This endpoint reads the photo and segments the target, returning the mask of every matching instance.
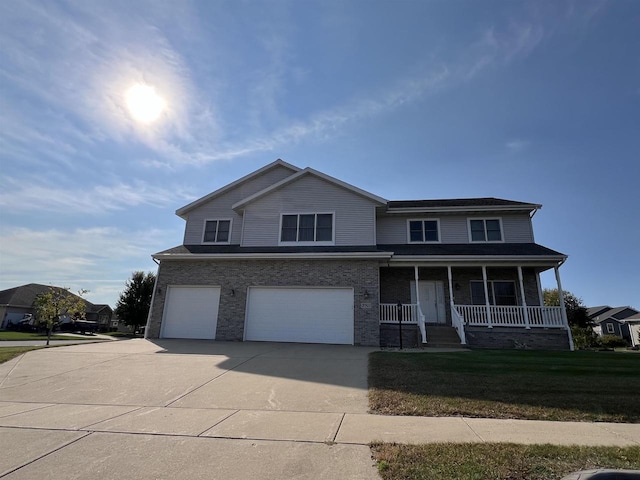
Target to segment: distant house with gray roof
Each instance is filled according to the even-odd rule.
[[[32,283],[0,291],[0,329],[6,329],[12,324],[16,324],[30,316],[35,317],[35,310],[34,303],[36,298],[40,295],[47,292],[53,286],[40,284]],[[85,316],[86,320],[98,322],[100,330],[105,331],[110,329],[113,313],[111,307],[105,304],[94,304],[84,299],[86,307]]]
[[[640,331],[640,312],[634,308],[627,306],[618,307],[602,306],[592,307],[587,309],[587,315],[595,324],[594,330],[600,335],[614,335],[625,339],[633,346],[640,345],[640,340],[637,335]]]

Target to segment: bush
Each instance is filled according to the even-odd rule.
[[[603,347],[607,348],[624,347],[628,346],[627,340],[617,336],[613,335],[605,335],[601,337],[600,343]]]
[[[578,349],[587,349],[597,347],[600,345],[600,339],[591,327],[586,327],[572,326],[571,330],[575,348]]]

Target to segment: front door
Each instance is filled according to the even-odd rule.
[[[438,323],[442,324],[446,323],[445,307],[444,302],[444,286],[442,281],[418,281],[420,307],[427,323]],[[416,304],[416,298],[415,281],[411,281],[411,302]]]

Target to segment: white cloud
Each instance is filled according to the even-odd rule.
[[[106,185],[63,187],[50,185],[45,180],[37,178],[19,178],[6,177],[0,180],[0,207],[12,212],[39,211],[73,214],[83,213],[102,214],[137,206],[165,207],[179,203],[187,202],[196,199],[191,194],[175,189],[163,188],[139,181],[132,183],[118,183]]]
[[[513,153],[517,153],[522,151],[526,149],[530,146],[530,142],[526,140],[518,139],[514,139],[505,143],[505,146],[509,152]]]
[[[27,228],[10,227],[3,228],[0,234],[2,272],[0,274],[0,290],[28,283],[40,283],[69,287],[76,291],[82,288],[92,291],[86,298],[95,303],[108,303],[113,306],[117,297],[117,292],[123,290],[125,282],[134,270],[156,270],[150,255],[178,242],[179,232],[162,230],[125,231],[117,228],[107,227],[99,227],[66,231],[54,229],[41,231]]]

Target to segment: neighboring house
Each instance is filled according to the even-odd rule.
[[[621,307],[599,306],[587,308],[587,314],[594,324],[594,330],[599,336],[607,335],[611,335],[620,337],[628,341],[632,346],[639,345],[638,332],[640,328],[640,311],[628,306]]]
[[[476,347],[569,349],[573,346],[563,307],[543,307],[539,273],[554,268],[561,292],[559,269],[567,256],[535,243],[531,218],[541,205],[493,198],[390,201],[310,168],[302,169],[278,160],[183,207],[175,212],[186,221],[183,244],[152,255],[160,263],[146,333],[149,338],[186,338],[350,344],[375,346],[393,343],[400,311],[405,329],[426,343],[439,326],[455,327],[460,342]]]
[[[52,286],[32,283],[0,291],[0,329],[7,329],[10,324],[17,324],[24,318],[30,316],[35,317],[36,312],[34,306],[34,301],[38,295],[48,292]],[[86,311],[85,315],[87,320],[99,322],[101,329],[103,325],[108,325],[112,314],[111,308],[107,305],[95,305],[83,299],[86,305]]]
[[[94,321],[98,323],[98,331],[105,332],[116,330],[117,326],[117,322],[114,329],[112,323],[113,311],[109,305],[103,304],[91,304],[87,302],[87,305],[85,317],[87,321]]]

